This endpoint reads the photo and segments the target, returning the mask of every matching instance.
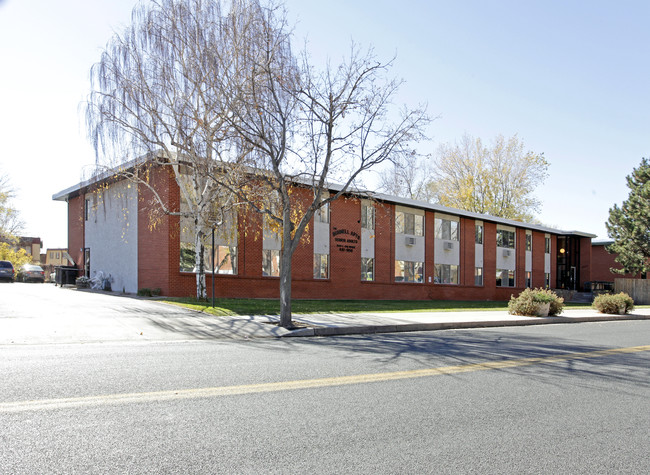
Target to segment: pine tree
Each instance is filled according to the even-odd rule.
[[[623,202],[620,208],[616,205],[609,210],[609,218],[606,224],[609,237],[615,242],[607,247],[609,252],[618,254],[615,259],[623,268],[619,270],[612,269],[612,271],[621,274],[631,273],[629,274],[647,273],[650,268],[650,161],[644,157],[639,167],[633,170],[632,174],[627,177],[627,185],[630,190],[629,198]]]

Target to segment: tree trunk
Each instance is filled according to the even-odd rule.
[[[195,233],[195,258],[196,280],[196,299],[207,299],[205,271],[205,262],[204,258],[205,252],[205,248],[203,242],[203,232],[197,230]]]
[[[294,325],[292,323],[291,300],[291,287],[292,281],[291,277],[292,269],[292,252],[288,249],[283,249],[280,264],[280,326],[286,328],[290,328]]]

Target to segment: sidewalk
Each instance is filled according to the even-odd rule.
[[[510,315],[505,311],[391,313],[337,314],[294,314],[293,321],[300,328],[289,330],[277,326],[278,316],[219,317],[220,325],[232,332],[232,338],[290,337],[323,336],[419,331],[427,331],[463,328],[477,328],[591,322],[637,320],[650,320],[650,309],[644,308],[625,315],[609,315],[601,314],[592,309],[567,309],[558,317],[529,317]]]

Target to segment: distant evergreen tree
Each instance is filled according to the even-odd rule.
[[[612,271],[621,274],[629,273],[634,274],[646,274],[650,268],[650,163],[647,158],[643,158],[639,167],[633,170],[632,174],[627,177],[627,185],[630,190],[629,198],[623,202],[620,208],[616,205],[609,210],[609,218],[606,224],[609,237],[615,242],[607,247],[608,252],[618,254],[615,260],[623,266],[621,270],[612,269]]]

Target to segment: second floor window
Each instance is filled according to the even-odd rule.
[[[316,211],[314,215],[314,219],[316,222],[329,223],[329,202],[321,207],[317,210]]]
[[[512,249],[516,248],[515,247],[515,232],[501,229],[497,229],[497,247]]]
[[[406,212],[396,211],[395,215],[396,227],[396,233],[418,236],[424,236],[424,216]]]
[[[475,227],[475,243],[478,244],[483,244],[483,225],[477,224]]]
[[[456,221],[447,219],[439,218],[435,218],[435,239],[458,241],[459,240],[458,235],[459,235],[458,231],[459,223]]]
[[[374,206],[366,204],[362,204],[361,209],[361,226],[363,229],[374,230]]]

